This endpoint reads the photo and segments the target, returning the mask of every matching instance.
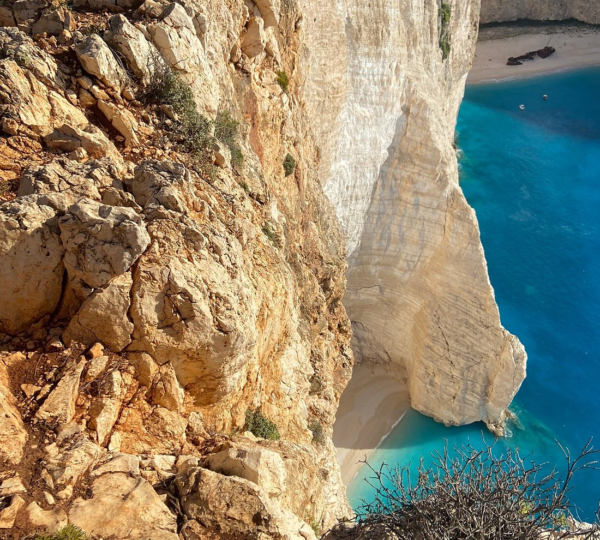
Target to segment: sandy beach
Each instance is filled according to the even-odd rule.
[[[367,459],[382,440],[410,407],[408,389],[397,380],[392,378],[381,368],[367,368],[356,364],[352,379],[342,396],[335,425],[333,438],[341,468],[343,481],[347,485],[363,465],[359,461]]]
[[[531,26],[508,25],[481,29],[472,69],[467,80],[468,84],[514,79],[534,76],[546,73],[600,65],[600,28],[580,25],[571,26],[565,25]],[[531,61],[525,61],[521,66],[506,66],[507,59],[512,56],[517,56],[540,49],[548,45],[554,47],[557,52],[545,60],[538,57]]]

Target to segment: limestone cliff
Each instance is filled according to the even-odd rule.
[[[359,361],[384,364],[400,383],[408,383],[413,407],[447,424],[463,424],[483,419],[493,429],[500,429],[504,413],[524,378],[526,357],[522,344],[502,327],[489,278],[475,214],[467,203],[458,184],[456,152],[453,142],[454,126],[476,40],[479,14],[477,1],[441,3],[434,0],[424,2],[383,0],[368,3],[346,0],[335,3],[305,0],[307,42],[311,44],[304,53],[305,97],[310,117],[317,119],[315,131],[322,154],[321,175],[346,235],[349,258],[348,289],[344,301],[353,324],[355,353]]]
[[[481,0],[481,23],[516,21],[520,19],[547,21],[556,21],[573,19],[592,24],[600,24],[600,6],[597,2],[586,0],[525,0],[513,2],[508,2],[501,0]]]
[[[341,301],[345,288],[346,256],[334,212],[318,180],[318,152],[294,82],[302,39],[300,8],[293,2],[196,1],[76,0],[72,3],[39,0],[2,3],[0,9],[0,197],[0,273],[3,289],[0,304],[0,537],[20,538],[32,532],[50,533],[69,523],[82,527],[92,538],[147,539],[252,538],[307,539],[350,513],[330,437],[338,400],[351,375],[350,325]]]

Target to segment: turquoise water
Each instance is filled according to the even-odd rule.
[[[498,441],[498,449],[508,446],[534,453],[536,461],[562,465],[563,461],[554,439],[577,452],[591,436],[600,445],[600,68],[553,75],[522,81],[468,87],[457,125],[461,175],[461,185],[478,218],[492,282],[505,328],[519,336],[529,354],[528,375],[514,403],[523,428],[513,427],[514,437]],[[483,424],[448,429],[412,410],[372,456],[372,464],[415,464],[433,450],[469,441],[480,445]],[[600,498],[600,472],[585,472],[574,485],[571,500],[580,507],[582,518],[592,519]],[[368,472],[363,470],[348,489],[351,502],[356,508],[361,498],[368,498],[371,489],[362,481]],[[485,438],[491,442],[494,438],[483,430]],[[541,98],[548,93],[548,102]]]

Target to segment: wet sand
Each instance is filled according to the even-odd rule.
[[[507,27],[489,27],[481,30],[472,68],[467,80],[467,84],[489,82],[530,77],[548,73],[600,65],[600,28],[588,26],[548,25],[547,27],[535,26],[530,27],[517,25]],[[540,49],[548,45],[555,47],[557,52],[545,60],[538,57],[531,61],[525,61],[519,66],[506,66],[507,59],[512,56],[516,57],[531,51]]]
[[[367,459],[410,407],[408,388],[401,382],[392,378],[381,368],[369,368],[356,364],[353,376],[341,399],[334,428],[333,440],[336,447],[343,480],[346,485],[350,482],[362,466],[361,460]]]

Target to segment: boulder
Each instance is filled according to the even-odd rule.
[[[138,129],[138,125],[136,119],[130,111],[124,108],[120,108],[112,103],[99,100],[98,103],[98,107],[112,125],[125,139],[125,147],[129,147],[133,144],[138,145],[139,141],[136,133]]]
[[[118,418],[126,388],[124,384],[123,378],[119,371],[115,370],[108,373],[102,383],[99,396],[95,398],[92,402],[89,413],[90,416],[89,427],[96,431],[98,445],[104,446],[107,443],[112,430]]]
[[[113,278],[127,271],[149,245],[150,239],[140,216],[131,208],[108,206],[92,201],[84,199],[69,208],[68,212],[59,219],[62,242],[66,250],[64,263],[71,278],[76,278],[93,288],[104,286]]]
[[[132,285],[132,278],[130,273],[125,273],[114,278],[107,284],[94,290],[85,300],[76,315],[71,320],[62,337],[64,342],[69,346],[73,341],[89,346],[99,340],[113,352],[121,352],[131,341],[131,334],[133,330],[133,325],[127,316],[130,305],[130,293]]]
[[[213,117],[217,112],[219,96],[219,83],[213,76],[210,62],[207,58],[201,42],[197,36],[193,21],[186,11],[184,7],[177,3],[171,3],[162,14],[160,22],[148,25],[148,30],[154,44],[172,69],[180,73],[190,85],[194,94],[201,113]]]
[[[71,359],[66,366],[63,374],[55,388],[51,392],[35,415],[38,419],[47,421],[52,420],[56,420],[62,424],[69,423],[73,418],[75,414],[75,404],[78,394],[80,379],[87,360],[83,357]]]
[[[118,167],[109,159],[104,159],[83,163],[79,163],[62,158],[45,165],[28,167],[21,176],[18,196],[38,194],[63,193],[68,205],[73,204],[82,198],[97,200],[101,199],[100,191],[114,186],[122,188]]]
[[[68,521],[66,513],[62,508],[58,508],[47,510],[42,509],[35,500],[29,504],[23,511],[24,522],[32,529],[47,534],[53,534],[67,525]]]
[[[103,449],[83,436],[78,436],[70,440],[69,445],[65,448],[59,447],[56,443],[49,445],[46,449],[47,458],[46,461],[47,469],[53,481],[56,488],[68,492],[72,492],[72,489],[83,476],[88,473],[103,455]]]
[[[149,160],[136,167],[134,179],[131,184],[131,190],[137,203],[142,207],[159,204],[165,208],[179,212],[185,212],[186,208],[185,199],[189,199],[194,197],[191,192],[193,182],[190,174],[184,165],[171,161],[155,161]]]
[[[63,91],[66,87],[66,80],[53,57],[37,46],[30,37],[16,28],[0,28],[0,58],[12,59],[19,62],[30,72],[40,81],[57,91]],[[46,7],[46,0],[41,0],[40,5],[40,9]],[[19,2],[15,4],[25,4],[32,1],[31,0]]]
[[[114,538],[133,540],[144,540],[150,538],[154,540],[179,540],[177,532],[177,520],[162,501],[148,482],[142,478],[133,478],[123,473],[108,473],[97,477],[92,486],[92,497],[88,499],[78,499],[74,501],[69,512],[70,523],[81,528],[91,537]]]
[[[102,83],[120,93],[127,84],[128,80],[128,76],[124,70],[119,64],[111,50],[99,35],[93,34],[75,43],[75,51],[79,61],[85,71],[99,79]]]
[[[136,477],[140,477],[140,457],[118,452],[116,452],[109,461],[96,468],[91,474],[92,477],[96,477],[109,473],[124,473],[130,476]]]
[[[281,456],[276,452],[261,447],[228,442],[219,452],[210,455],[208,459],[208,467],[213,471],[229,476],[236,476],[251,481],[260,487],[272,497],[280,497],[285,489],[286,473],[284,462]]]
[[[179,491],[182,509],[187,517],[198,521],[211,530],[217,530],[226,535],[247,534],[251,531],[256,536],[262,534],[269,538],[285,540],[315,540],[316,536],[310,527],[291,512],[283,509],[262,489],[255,484],[245,479],[227,476],[202,468],[192,468],[186,473],[177,476],[175,481]]]
[[[0,529],[11,529],[15,525],[15,521],[18,513],[25,503],[24,499],[20,495],[15,495],[11,498],[11,502],[9,506],[0,511]]]
[[[30,69],[26,69],[17,62],[25,62],[17,56],[15,60],[8,59],[0,60],[0,96],[5,96],[9,99],[0,97],[0,104],[6,106],[7,113],[38,135],[44,136],[50,133],[58,126],[65,124],[77,126],[88,124],[88,120],[83,113],[55,91],[50,89],[37,78]]]
[[[32,28],[32,34],[36,35],[45,33],[49,35],[53,35],[58,36],[65,30],[72,32],[76,29],[76,22],[72,12],[62,6],[57,8],[52,8],[44,10],[39,19],[34,24]]]
[[[90,124],[81,129],[68,124],[63,124],[44,137],[44,141],[49,148],[66,152],[72,152],[81,148],[85,150],[90,157],[99,159],[105,157],[110,157],[114,164],[120,171],[123,167],[123,160],[121,155],[114,145],[99,128]]]
[[[246,27],[246,30],[242,37],[241,46],[242,52],[248,56],[248,58],[253,58],[264,52],[267,41],[267,37],[264,30],[264,20],[260,17],[251,17]]]
[[[142,352],[136,352],[132,353],[129,353],[127,357],[131,365],[135,366],[136,377],[140,384],[147,387],[151,386],[157,373],[158,373],[159,367],[149,354]]]
[[[159,368],[158,374],[154,379],[154,383],[152,389],[152,402],[173,411],[182,411],[185,393],[179,382],[173,367],[169,362]]]
[[[25,331],[31,324],[52,313],[58,304],[61,295],[64,270],[63,261],[64,249],[60,241],[59,233],[56,221],[56,211],[49,206],[50,202],[43,196],[33,195],[0,205],[0,281],[2,285],[3,302],[0,302],[0,331],[13,335]]]
[[[153,44],[149,42],[141,31],[134,26],[122,15],[115,15],[109,19],[107,30],[104,35],[104,38],[109,45],[123,57],[137,78],[144,84],[150,83],[155,74],[160,72],[166,68],[165,63]]]

